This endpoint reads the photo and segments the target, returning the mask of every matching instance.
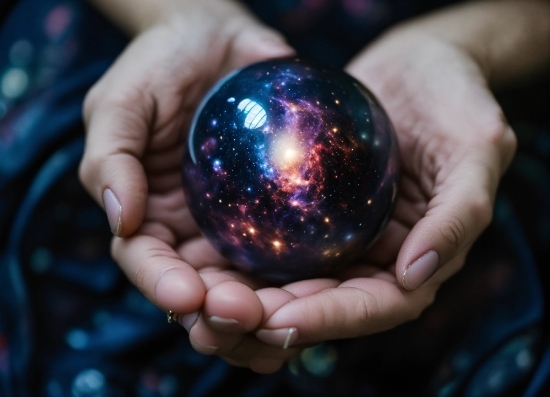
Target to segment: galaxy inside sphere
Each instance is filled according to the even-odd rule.
[[[300,58],[292,58],[260,62],[236,71],[223,79],[208,93],[197,111],[188,135],[188,145],[183,162],[183,184],[187,204],[202,232],[218,251],[236,266],[260,277],[279,282],[326,276],[359,259],[380,233],[390,218],[396,201],[399,172],[399,159],[397,141],[388,117],[371,93],[359,82],[344,72]]]

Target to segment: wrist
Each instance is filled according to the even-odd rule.
[[[135,37],[152,27],[161,23],[167,23],[181,24],[193,19],[197,21],[201,20],[212,20],[222,24],[233,16],[246,14],[244,8],[232,0],[134,0],[87,0],[90,3],[130,37]]]
[[[486,80],[493,86],[499,86],[534,75],[550,66],[550,2],[541,0],[494,0],[467,3],[453,6],[412,21],[397,28],[431,36],[432,38],[442,40],[460,49],[474,60],[480,68]]]
[[[166,4],[164,1],[152,0],[86,0],[115,25],[130,37],[136,36],[142,31],[151,26],[163,16]]]

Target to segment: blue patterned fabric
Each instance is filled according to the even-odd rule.
[[[89,198],[77,180],[76,171],[83,148],[83,127],[80,116],[83,97],[126,44],[126,39],[81,0],[19,0],[6,17],[0,31],[0,397],[49,396],[100,397],[115,396],[163,397],[178,396],[485,396],[550,395],[550,357],[547,307],[550,254],[550,86],[548,80],[501,94],[499,98],[519,138],[520,150],[500,188],[493,223],[475,245],[463,271],[443,286],[434,305],[417,320],[386,333],[363,338],[326,343],[306,350],[276,374],[259,376],[245,369],[233,368],[217,358],[199,355],[190,346],[183,328],[167,324],[165,316],[129,284],[109,255],[110,231],[103,211]],[[282,31],[301,54],[340,66],[378,33],[395,23],[448,2],[443,1],[367,0],[285,0],[268,2],[249,0],[249,7],[269,24]]]

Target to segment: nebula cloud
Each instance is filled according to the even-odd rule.
[[[187,203],[201,230],[219,252],[239,267],[264,278],[281,282],[327,275],[359,259],[384,228],[394,208],[399,174],[399,162],[397,142],[390,122],[383,110],[367,89],[349,75],[312,62],[294,58],[261,62],[234,73],[217,84],[199,107],[188,136],[188,147],[183,163],[183,184]]]

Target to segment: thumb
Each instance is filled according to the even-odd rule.
[[[148,126],[152,117],[153,106],[149,106],[146,98],[132,98],[122,94],[119,99],[113,98],[96,102],[97,90],[92,89],[85,100],[84,111],[87,133],[84,155],[79,168],[79,176],[83,184],[91,195],[105,210],[112,231],[116,236],[125,237],[135,232],[142,222],[146,211],[148,185],[144,170],[140,160],[143,154],[147,142]]]

